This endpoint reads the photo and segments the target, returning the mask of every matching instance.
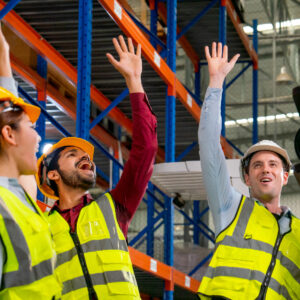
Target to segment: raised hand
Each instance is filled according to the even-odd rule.
[[[131,38],[128,38],[128,48],[123,37],[124,36],[119,35],[118,39],[114,38],[113,41],[114,46],[119,56],[119,62],[108,52],[106,55],[109,61],[123,76],[129,89],[130,93],[139,92],[144,92],[141,81],[142,66],[141,53],[141,46],[142,45],[138,44],[135,54],[135,51],[132,40]]]
[[[205,53],[208,64],[208,68],[210,77],[210,81],[209,86],[211,87],[222,88],[223,83],[226,76],[231,71],[234,66],[240,55],[236,54],[228,63],[228,47],[225,45],[222,50],[222,43],[219,42],[217,47],[216,42],[212,43],[211,55],[208,46],[205,47]]]
[[[1,22],[0,24],[0,76],[8,77],[12,77],[12,73],[11,69],[9,53],[9,45],[6,40],[3,34],[1,26]]]

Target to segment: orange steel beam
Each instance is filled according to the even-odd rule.
[[[227,12],[236,30],[236,31],[240,38],[246,50],[251,58],[253,62],[254,67],[258,67],[258,56],[253,47],[251,42],[248,37],[245,33],[242,28],[242,24],[237,14],[231,1],[232,0],[227,0],[226,2],[226,6]]]
[[[5,16],[4,20],[7,26],[9,26],[12,31],[32,47],[49,62],[55,66],[59,71],[63,73],[76,85],[77,81],[77,70],[57,51],[41,36],[27,23],[16,13],[12,11]],[[130,134],[132,134],[132,123],[130,119],[123,113],[118,108],[114,108],[109,114],[110,117],[124,128]],[[94,102],[103,110],[110,105],[111,102],[98,90],[91,84],[91,97]],[[0,10],[2,10],[5,5],[5,1],[0,0]]]
[[[197,122],[199,122],[201,109],[192,97],[176,77],[167,64],[159,55],[153,47],[148,39],[140,29],[136,25],[131,18],[117,1],[103,0],[97,0],[104,7],[126,35],[130,36],[135,42],[141,44],[144,56],[153,68],[165,82],[170,87],[170,91],[175,90],[177,96],[182,103],[191,114]],[[226,157],[231,158],[233,154],[233,149],[224,138],[221,138],[221,143]]]
[[[154,275],[163,279],[168,282],[172,285],[173,284],[177,285],[194,293],[197,293],[200,283],[199,281],[159,261],[131,247],[128,247],[130,255],[133,265],[147,272],[154,274]]]
[[[69,115],[72,119],[76,120],[76,108],[75,104],[65,97],[56,89],[50,85],[46,85],[45,80],[41,77],[34,71],[24,64],[18,59],[11,54],[11,63],[13,70],[17,73],[28,83],[38,89],[46,89],[46,94],[55,101],[64,112]],[[97,125],[91,130],[91,134],[108,147],[112,147],[114,149],[118,149],[118,141],[99,125]],[[127,160],[129,156],[129,150],[124,146],[122,146],[122,151],[125,159]]]
[[[56,50],[44,39],[28,24],[15,12],[12,11],[5,16],[4,20],[7,26],[18,36],[44,57],[48,61],[60,72],[63,73],[76,85],[77,79],[77,70]],[[119,108],[114,108],[109,112],[109,116],[126,130],[132,136],[132,122]],[[91,99],[103,110],[108,107],[111,103],[95,86],[91,85]],[[157,161],[160,162],[164,161],[164,150],[159,149],[157,157]],[[30,82],[29,77],[32,75],[30,70],[24,71],[22,73],[23,78]],[[0,11],[5,5],[4,1],[0,0]],[[94,135],[95,129],[90,132]],[[14,68],[19,68],[16,64]]]
[[[177,91],[177,86],[179,83],[175,75],[168,66],[166,62],[161,58],[157,52],[152,46],[150,42],[140,29],[137,27],[130,17],[117,1],[103,0],[97,0],[108,12],[119,26],[125,33],[127,35],[133,38],[134,41],[142,45],[142,50],[145,57],[154,69],[165,82],[167,85],[172,87],[176,89],[176,93],[179,99],[182,103],[191,113],[194,118],[199,122],[200,110],[199,108],[192,96],[187,96],[188,93],[182,85],[181,85]],[[184,88],[185,92],[182,92]]]
[[[179,286],[185,289],[187,289],[195,293],[197,293],[198,290],[200,285],[200,282],[195,279],[191,277],[186,275],[186,274],[179,271],[175,269],[173,269],[173,273],[174,283]]]

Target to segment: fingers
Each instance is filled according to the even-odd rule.
[[[222,58],[222,44],[220,41],[218,44],[217,54],[219,58]]]
[[[223,48],[223,57],[227,62],[228,58],[228,48],[226,44]]]
[[[136,54],[140,59],[141,56],[141,44],[138,44]]]
[[[124,38],[121,34],[119,37],[119,41],[121,48],[123,51],[124,52],[128,52],[127,46],[125,42]]]
[[[130,53],[134,54],[134,48],[133,43],[131,38],[128,38],[128,48]]]
[[[111,64],[116,68],[118,67],[119,63],[110,53],[107,53],[106,56]]]
[[[240,56],[240,54],[236,54],[230,61],[229,64],[232,69]]]
[[[216,44],[214,41],[212,44],[212,56],[210,57],[215,58],[216,56]]]
[[[209,52],[209,47],[207,46],[205,46],[205,55],[207,60],[210,60],[211,59],[210,50]]]
[[[117,39],[115,38],[113,38],[113,41],[112,39],[115,49],[120,57],[120,55],[121,55],[123,51],[122,50]]]

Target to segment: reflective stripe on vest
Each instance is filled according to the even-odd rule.
[[[54,267],[55,253],[49,229],[49,225],[39,209],[35,205],[31,198],[30,201],[36,210],[36,213],[29,208],[15,195],[7,189],[0,187],[0,205],[1,239],[4,246],[6,259],[3,264],[2,278],[0,294],[0,299],[53,299],[53,297],[61,295],[61,286],[54,274]]]
[[[133,271],[126,242],[117,222],[115,212],[114,204],[110,194],[105,194],[84,207],[82,209],[79,215],[76,228],[76,233],[79,240],[89,274],[94,288],[100,299],[109,299],[109,297],[124,299],[140,299],[136,281]],[[53,211],[49,216],[51,226],[57,251],[57,272],[63,283],[63,299],[69,299],[71,294],[74,298],[88,295],[86,279],[83,273],[83,267],[79,262],[77,249],[69,233],[69,226],[57,211]],[[67,269],[75,270],[75,274],[64,274]]]
[[[254,299],[259,295],[263,282],[266,282],[265,299],[282,299],[282,297],[289,299],[300,299],[300,240],[296,237],[300,231],[300,221],[292,216],[291,227],[291,231],[283,235],[282,240],[280,240],[278,224],[274,217],[267,209],[259,205],[252,200],[244,197],[242,200],[234,221],[218,236],[217,240],[215,253],[206,274],[203,279],[199,289],[199,293],[208,296],[222,296],[231,299],[239,298],[242,299]],[[274,251],[276,242],[280,245],[275,259],[272,257],[277,253],[272,251]],[[258,220],[262,215],[266,220]],[[266,234],[270,235],[263,237],[258,234]],[[266,241],[259,240],[258,235]],[[271,264],[275,268],[270,268]],[[270,281],[265,279],[270,277]],[[271,270],[270,274],[266,273]]]
[[[18,270],[2,274],[2,285],[1,289],[19,286],[29,284],[46,276],[53,275],[53,263],[51,259],[46,260],[34,266],[31,266],[31,259],[28,246],[24,236],[20,228],[7,208],[1,197],[0,199],[0,213],[2,216],[16,256],[19,264],[19,268]]]

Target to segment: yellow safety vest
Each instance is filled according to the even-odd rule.
[[[111,299],[122,300],[136,300],[140,299],[139,293],[125,238],[117,222],[114,203],[109,193],[106,194],[93,201],[81,209],[78,219],[75,232],[71,233],[69,225],[61,215],[55,210],[51,211],[48,216],[55,244],[57,256],[57,264],[56,269],[58,276],[63,283],[62,299],[91,299],[96,294],[99,300]]]
[[[61,294],[62,287],[54,273],[55,250],[48,223],[43,214],[34,202],[30,199],[31,204],[36,208],[37,213],[28,208],[17,196],[5,188],[0,186],[0,232],[1,238],[5,251],[6,259],[3,264],[1,289],[0,290],[0,299],[24,299],[29,300],[58,298]]]
[[[206,275],[203,278],[198,292],[201,299],[210,299],[211,296],[220,296],[226,299],[236,299],[240,300],[261,299],[273,300],[286,299],[300,299],[300,220],[292,215],[289,226],[290,230],[284,234],[280,234],[278,222],[274,216],[264,206],[260,205],[252,199],[243,197],[236,215],[232,223],[223,231],[218,236],[216,240],[216,249],[208,268]]]

